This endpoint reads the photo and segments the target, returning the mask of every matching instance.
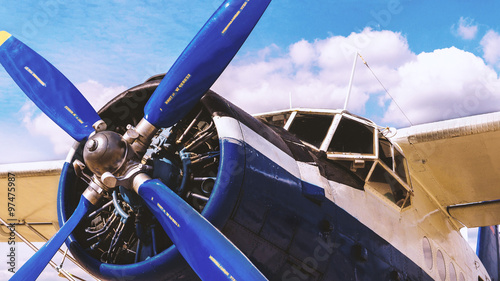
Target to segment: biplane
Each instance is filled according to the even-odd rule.
[[[77,263],[98,279],[109,280],[443,280],[499,280],[498,217],[500,192],[496,187],[498,182],[500,113],[495,113],[415,126],[400,130],[395,134],[367,119],[344,110],[290,109],[252,116],[209,89],[237,53],[271,0],[227,0],[220,6],[166,74],[152,77],[143,83],[120,94],[96,112],[72,83],[51,64],[9,33],[0,31],[0,63],[29,98],[76,141],[65,161],[1,167],[0,177],[5,186],[23,185],[16,198],[34,198],[29,205],[18,199],[16,223],[10,223],[5,210],[1,210],[3,240],[8,242],[11,225],[26,240],[38,241],[43,237],[52,237],[23,267],[17,269],[11,280],[35,280],[64,242]],[[464,226],[480,227],[477,255],[459,233]]]

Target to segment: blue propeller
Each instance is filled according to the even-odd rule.
[[[148,180],[141,184],[138,189],[138,194],[142,197],[156,217],[172,241],[189,264],[202,280],[267,280],[262,274],[246,257],[241,251],[237,248],[221,233],[209,222],[174,192],[166,186],[159,180]]]
[[[226,0],[212,16],[183,52],[168,72],[146,105],[144,111],[146,120],[157,128],[172,126],[186,115],[213,84],[236,54],[272,0]],[[138,190],[186,260],[203,280],[267,280],[259,271],[227,238],[184,201],[158,180],[150,180],[143,183]],[[48,116],[77,141],[85,140],[94,131],[92,127],[100,118],[88,102],[70,81],[45,59],[5,31],[0,31],[0,62],[26,95]],[[73,215],[53,237],[15,274],[11,280],[35,280],[57,250],[93,205],[83,195]]]
[[[245,41],[267,7],[271,0],[226,0],[207,22],[183,52],[167,73],[145,107],[145,119],[157,128],[164,127],[170,127],[187,114],[194,106],[205,92],[210,88],[232,59]]]
[[[23,91],[41,110],[64,130],[76,140],[80,141],[89,136],[94,130],[92,127],[100,118],[90,104],[69,80],[51,64],[38,54],[20,41],[5,31],[0,31],[0,63]]]
[[[22,281],[35,280],[41,273],[64,242],[85,215],[95,206],[91,203],[82,195],[77,207],[72,215],[53,237],[36,252],[13,276],[10,280],[13,281]]]

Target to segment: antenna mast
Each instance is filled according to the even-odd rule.
[[[356,50],[355,55],[352,70],[347,94],[343,109],[346,110],[347,108],[348,103],[350,96],[352,88],[353,81],[355,72],[356,65],[358,56],[359,56],[359,54]]]

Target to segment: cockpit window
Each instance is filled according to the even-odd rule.
[[[406,183],[408,183],[406,169],[407,171],[407,166],[405,158],[398,148],[393,145],[388,139],[383,136],[379,136],[379,158],[388,168],[392,170]]]
[[[344,111],[326,112],[302,111],[296,110],[262,115],[258,117],[269,124],[284,128],[304,142],[315,147],[319,150],[326,153],[327,161],[352,173],[365,183],[364,188],[374,191],[377,196],[402,210],[411,205],[411,196],[413,192],[411,186],[406,159],[398,146],[394,144],[380,132],[376,125],[370,121]]]
[[[289,112],[284,112],[286,113],[272,115],[268,116],[261,116],[260,118],[269,124],[270,124],[277,127],[283,127],[286,123],[290,117],[291,113]]]
[[[295,135],[301,140],[319,148],[324,139],[333,119],[333,115],[324,115],[308,114],[299,113],[295,117],[288,131]]]
[[[381,161],[385,163],[392,171],[393,167],[393,161],[392,144],[384,137],[380,137],[379,140],[379,157]]]
[[[340,122],[335,132],[332,140],[328,148],[328,152],[335,153],[343,153],[366,154],[374,154],[374,129],[349,118],[343,117]]]
[[[405,159],[402,153],[385,137],[380,133],[378,141],[379,143],[378,160],[368,179],[369,185],[388,200],[394,203],[400,208],[404,208],[410,205],[410,191],[406,170],[407,168]]]
[[[395,148],[394,151],[394,161],[395,167],[394,169],[397,175],[405,182],[409,183],[407,177],[407,172],[406,174],[407,168],[407,164],[406,159],[403,155],[399,150]]]
[[[360,179],[364,180],[368,186],[386,200],[391,202],[401,209],[408,207],[411,203],[411,189],[408,177],[406,160],[400,150],[383,135],[379,133],[375,126],[348,115],[343,115],[339,121],[328,148],[327,154],[328,158],[348,168],[357,175]]]
[[[382,165],[379,162],[375,167],[369,179],[370,185],[373,188],[390,201],[394,203],[401,208],[407,207],[410,203],[409,193],[407,189],[401,184],[393,174]]]

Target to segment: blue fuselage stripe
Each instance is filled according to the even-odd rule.
[[[245,142],[245,154],[251,156],[246,158],[245,173],[239,202],[230,220],[224,228],[224,232],[252,261],[270,280],[310,280],[353,280],[357,278],[364,280],[386,280],[396,275],[414,280],[433,280],[430,276],[414,262],[365,225],[331,201],[324,198],[324,188],[303,181],[285,170],[280,164],[274,162]],[[316,197],[306,196],[312,192]],[[249,241],[260,241],[260,243],[253,242],[249,245]],[[324,200],[318,200],[321,194]]]

